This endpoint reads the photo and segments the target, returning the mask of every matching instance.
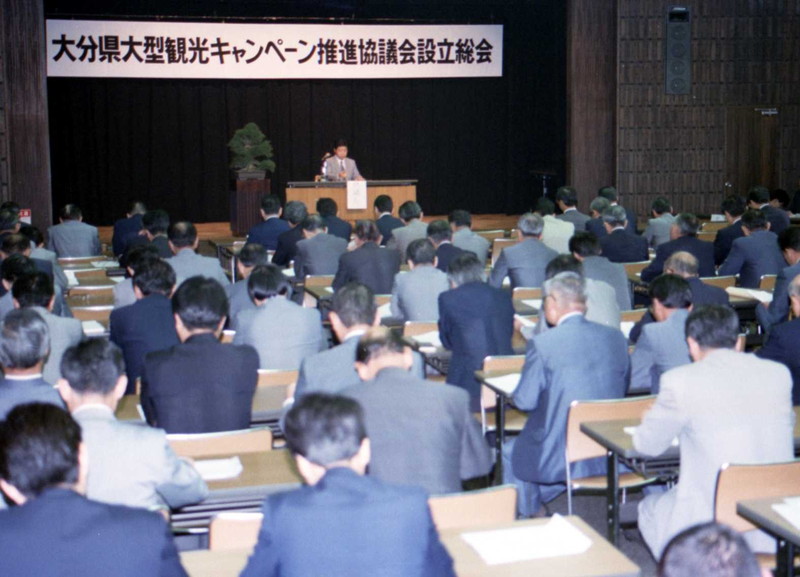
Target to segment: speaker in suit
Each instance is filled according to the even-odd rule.
[[[579,211],[574,207],[567,207],[562,214],[555,217],[559,219],[573,224],[575,231],[582,231],[586,230],[586,226],[589,221],[592,220],[590,216]]]
[[[301,240],[297,243],[297,250],[294,265],[295,277],[299,280],[304,279],[306,275],[331,275],[336,273],[340,256],[347,251],[347,242],[339,237],[321,231],[316,233],[312,237]]]
[[[700,277],[708,277],[715,276],[713,245],[709,242],[699,240],[695,235],[684,235],[661,245],[657,248],[655,257],[651,263],[642,271],[641,276],[642,281],[649,282],[663,273],[664,265],[667,259],[676,252],[690,252],[698,261],[698,271]]]
[[[739,285],[746,288],[759,288],[761,275],[773,274],[778,275],[785,267],[785,261],[778,244],[777,236],[771,232],[763,229],[754,231],[748,235],[734,241],[729,255],[720,267],[718,272],[720,276],[739,275]]]
[[[759,322],[765,331],[769,332],[774,325],[788,320],[790,305],[788,290],[790,284],[794,278],[800,274],[800,260],[793,265],[782,267],[776,278],[772,301],[767,308],[762,304],[757,305],[756,312]]]
[[[469,411],[469,395],[462,389],[449,385],[438,385],[415,377],[401,366],[388,366],[377,372],[372,379],[343,390],[341,394],[355,398],[364,409],[367,433],[371,443],[372,453],[369,470],[370,475],[391,483],[420,486],[431,494],[461,492],[461,481],[486,475],[492,466],[489,449],[478,422]]]
[[[418,218],[414,218],[406,222],[408,223],[405,226],[392,230],[392,235],[386,245],[389,249],[397,249],[400,253],[401,259],[405,260],[407,258],[406,249],[411,242],[418,239],[427,238],[428,225]]]
[[[47,248],[57,254],[58,258],[83,257],[100,255],[101,249],[97,228],[77,220],[63,220],[60,224],[48,228],[48,241]]]
[[[270,216],[264,221],[253,226],[248,232],[247,239],[248,244],[254,243],[262,245],[267,250],[275,251],[277,247],[279,235],[289,230],[290,226],[286,221],[281,219],[277,214]]]
[[[431,264],[416,265],[410,272],[399,273],[395,276],[394,285],[392,291],[391,308],[392,316],[405,321],[439,321],[439,309],[438,300],[440,294],[450,289],[446,274]]]
[[[143,213],[137,213],[116,221],[113,226],[112,241],[112,246],[113,254],[118,257],[126,252],[128,242],[133,238],[138,236],[143,227],[142,220]]]
[[[496,261],[489,279],[489,284],[494,287],[501,287],[504,279],[508,275],[512,288],[521,287],[541,287],[545,279],[545,269],[547,264],[559,254],[545,245],[537,238],[529,237],[514,245],[505,247]]]
[[[361,283],[367,286],[376,294],[390,294],[395,276],[400,268],[401,259],[399,250],[379,247],[374,241],[367,241],[354,250],[341,255],[338,268],[333,283],[333,289],[337,290],[349,282],[353,281]]]
[[[7,414],[18,405],[36,402],[52,404],[61,408],[65,406],[61,397],[52,384],[44,380],[40,374],[24,378],[12,378],[4,377],[0,383],[0,421],[4,420]]]
[[[781,363],[789,369],[791,374],[793,383],[792,396],[792,405],[800,405],[800,357],[797,353],[800,348],[800,318],[796,318],[790,321],[778,324],[772,327],[765,345],[755,353],[758,357],[775,361]]]
[[[724,262],[731,250],[734,241],[739,238],[743,237],[744,233],[740,217],[731,225],[721,229],[718,231],[714,240],[714,259],[716,265],[720,265]]]
[[[334,182],[357,180],[364,180],[358,169],[356,162],[351,158],[341,158],[335,155],[328,158],[325,162],[325,176],[327,181]],[[345,176],[341,176],[343,172]]]
[[[689,313],[688,309],[677,309],[665,320],[661,322],[652,322],[644,326],[631,357],[631,369],[630,390],[638,393],[643,392],[654,394],[658,394],[661,375],[672,368],[690,363],[691,361],[685,335],[685,324]]]
[[[491,245],[487,239],[474,232],[470,229],[466,227],[462,227],[453,232],[452,239],[452,244],[457,247],[467,251],[473,252],[481,262],[486,263],[488,259],[489,250]]]
[[[191,247],[182,248],[172,257],[165,260],[174,269],[176,276],[178,286],[187,279],[196,276],[200,276],[216,280],[223,287],[230,283],[230,281],[216,258],[203,256],[198,254]]]
[[[602,251],[602,255],[612,262],[618,263],[637,262],[645,261],[649,259],[647,240],[643,237],[633,234],[627,230],[619,227],[599,239]]]

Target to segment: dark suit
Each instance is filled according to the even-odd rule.
[[[775,286],[773,292],[773,299],[768,309],[761,304],[757,305],[756,310],[757,317],[764,330],[768,332],[772,326],[787,320],[790,306],[790,302],[788,294],[788,289],[789,285],[796,276],[800,274],[800,262],[790,266],[784,266],[777,275]]]
[[[446,242],[439,245],[436,252],[437,262],[437,268],[447,274],[450,262],[460,255],[468,252],[463,249],[457,247],[450,242]]]
[[[603,221],[602,218],[592,218],[586,222],[585,227],[586,231],[593,233],[598,239],[600,239],[608,235],[608,234]]]
[[[336,576],[363,577],[378,575],[382,577],[454,577],[451,558],[440,542],[429,512],[426,493],[418,488],[394,486],[366,476],[360,476],[349,468],[337,467],[328,471],[316,485],[269,496],[263,504],[264,518],[255,549],[240,577],[332,577]]]
[[[9,411],[18,405],[35,402],[49,403],[64,408],[64,403],[59,394],[52,384],[47,382],[40,377],[16,379],[3,378],[0,382],[0,421],[4,420]]]
[[[364,409],[367,433],[371,443],[371,458],[369,474],[384,481],[406,485],[418,485],[431,494],[461,492],[461,481],[488,474],[492,464],[488,446],[481,432],[480,425],[469,411],[469,395],[462,389],[448,385],[442,385],[420,379],[401,368],[388,367],[380,371],[374,379],[345,389],[342,393],[357,400]]]
[[[733,243],[731,251],[725,261],[720,267],[718,272],[719,276],[739,275],[739,285],[746,288],[759,288],[761,275],[773,274],[777,275],[785,267],[786,263],[779,247],[776,235],[770,231],[758,230],[747,236],[737,239]]]
[[[250,298],[247,286],[247,279],[242,279],[233,284],[226,285],[224,288],[229,302],[229,313],[227,321],[227,327],[233,330],[237,330],[236,320],[239,313],[246,310],[254,310],[257,308],[254,302]]]
[[[113,255],[118,256],[124,254],[126,250],[128,242],[133,238],[137,236],[142,229],[142,214],[136,214],[125,218],[115,221],[113,229],[112,242]]]
[[[793,405],[800,405],[800,356],[798,352],[800,348],[800,318],[773,326],[770,332],[766,344],[755,353],[762,358],[776,361],[783,364],[790,370],[793,382],[792,397]]]
[[[288,222],[276,216],[268,219],[252,227],[248,233],[247,240],[247,244],[261,244],[267,250],[276,250],[278,243],[278,236],[291,228]]]
[[[714,259],[716,265],[721,265],[727,257],[735,240],[744,236],[741,220],[737,220],[736,222],[718,231],[714,240]]]
[[[402,220],[399,219],[388,214],[385,214],[376,220],[376,224],[382,236],[381,245],[385,246],[392,237],[392,230],[405,226]]]
[[[352,225],[348,222],[343,220],[336,216],[326,216],[324,219],[328,234],[341,238],[349,243],[352,232]]]
[[[338,268],[332,285],[335,291],[351,281],[355,281],[366,285],[376,294],[390,294],[392,289],[394,277],[400,269],[400,252],[394,249],[381,248],[375,242],[366,242],[361,247],[341,255]]]
[[[297,243],[304,239],[302,227],[298,225],[280,234],[277,240],[277,247],[272,259],[272,263],[285,268],[295,258],[297,250]]]
[[[174,255],[169,245],[168,237],[160,233],[150,241],[147,236],[141,235],[130,238],[127,243],[126,250],[128,250],[135,246],[154,246],[158,252],[158,256],[163,259],[172,258]],[[120,258],[120,266],[126,267],[127,265],[125,255],[124,253]]]
[[[624,208],[626,215],[627,222],[626,226],[626,230],[632,234],[638,234],[638,221],[637,216],[633,210],[628,208]]]
[[[131,305],[113,310],[110,316],[110,340],[121,348],[124,356],[126,371],[129,380],[127,394],[133,394],[136,379],[141,376],[145,355],[150,352],[164,350],[180,343],[176,330],[170,299],[162,294],[154,294],[137,301]]]
[[[14,507],[0,514],[0,575],[11,576],[61,577],[67,575],[86,577],[140,577],[146,575],[164,577],[185,577],[170,531],[162,516],[145,510],[101,503],[89,500],[70,489],[51,488],[19,507]]]
[[[165,429],[169,433],[201,433],[245,429],[250,425],[252,410],[252,401],[256,385],[259,360],[257,352],[251,346],[240,346],[220,343],[214,335],[209,333],[192,336],[185,342],[169,349],[148,354],[145,359],[142,385],[141,402],[149,424]]]
[[[715,276],[714,257],[713,245],[709,242],[703,241],[693,236],[682,236],[661,245],[656,249],[656,255],[653,261],[642,271],[641,278],[643,282],[649,282],[663,273],[664,264],[669,257],[676,252],[684,251],[690,253],[698,260],[700,277],[708,277]]]
[[[480,410],[480,384],[474,376],[474,372],[481,369],[485,357],[489,355],[513,355],[512,343],[514,311],[510,293],[481,282],[472,282],[445,292],[439,295],[439,331],[443,347],[453,351],[446,382],[462,387],[470,394],[471,410],[476,411]]]
[[[770,224],[770,231],[777,235],[790,226],[790,218],[786,211],[768,204],[760,206],[760,209],[764,214]]]
[[[647,240],[643,237],[633,234],[626,230],[618,229],[599,239],[602,251],[602,255],[612,262],[621,263],[646,261],[649,257]]]

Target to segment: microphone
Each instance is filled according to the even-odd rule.
[[[330,158],[334,156],[334,154],[330,152],[326,152],[323,156],[321,160],[323,162]]]

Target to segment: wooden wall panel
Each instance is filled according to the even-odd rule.
[[[8,151],[7,127],[6,110],[6,86],[4,70],[4,50],[2,49],[4,36],[2,22],[0,19],[0,199],[8,199]]]
[[[664,89],[663,46],[667,6],[681,3],[674,0],[618,0],[618,72],[617,185],[626,204],[630,204],[640,215],[645,214],[654,198],[663,194],[671,199],[675,209],[705,213],[718,212],[726,180],[726,124],[729,106],[767,106],[779,109],[778,184],[792,190],[800,174],[800,9],[800,0],[766,0],[760,3],[737,0],[688,0],[682,3],[692,10],[692,90],[690,95],[666,95]],[[737,184],[738,193],[750,185]]]

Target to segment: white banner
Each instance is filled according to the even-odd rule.
[[[502,77],[502,50],[503,30],[501,25],[353,25],[253,24],[65,20],[47,20],[47,50],[48,76],[61,77],[223,78],[240,79],[325,79],[455,77]]]

